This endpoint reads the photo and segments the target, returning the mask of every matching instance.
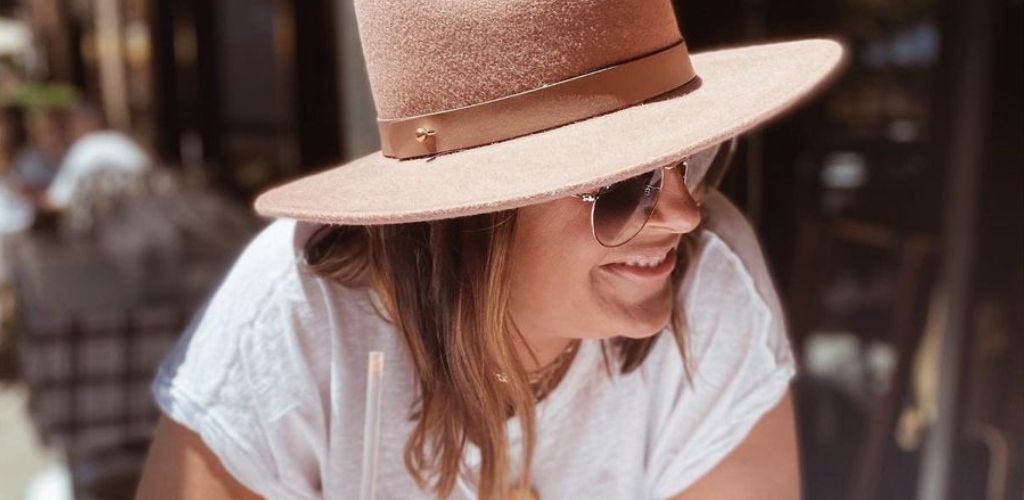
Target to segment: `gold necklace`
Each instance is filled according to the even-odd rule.
[[[565,374],[570,363],[574,357],[580,343],[581,342],[577,339],[570,342],[566,349],[562,351],[556,359],[546,367],[532,374],[528,377],[530,385],[535,397],[538,401],[547,396],[557,385]]]
[[[528,374],[528,382],[537,400],[543,399],[555,386],[557,382],[564,374],[564,368],[568,361],[572,359],[580,344],[580,339],[573,339],[566,347],[552,362],[538,370]],[[495,375],[498,380],[504,383],[509,381],[508,375],[503,372],[496,372]]]

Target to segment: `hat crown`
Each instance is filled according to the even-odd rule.
[[[372,91],[379,119],[394,119],[439,112],[488,101],[551,84],[662,49],[679,41],[681,37],[671,3],[665,0],[357,0],[355,6],[361,39]]]

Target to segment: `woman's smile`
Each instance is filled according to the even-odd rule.
[[[675,268],[676,262],[676,250],[673,246],[668,248],[654,248],[633,252],[612,263],[601,265],[599,269],[619,278],[647,285],[653,284],[662,285]]]

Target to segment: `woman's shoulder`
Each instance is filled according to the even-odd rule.
[[[323,351],[322,347],[336,341],[353,341],[363,337],[351,334],[350,330],[362,330],[379,327],[379,317],[372,301],[372,295],[366,288],[346,288],[330,278],[318,275],[305,264],[303,247],[318,226],[287,220],[276,220],[263,229],[245,248],[214,294],[194,320],[189,332],[195,342],[234,343],[241,352],[251,351],[254,356],[266,354],[269,346],[282,347],[281,343],[291,343],[317,358]]]
[[[325,301],[364,302],[368,300],[366,289],[344,287],[329,278],[317,274],[305,264],[304,249],[307,241],[322,226],[286,219],[278,219],[266,226],[244,249],[233,265],[211,301],[211,306],[218,302],[232,302],[246,307],[234,311],[236,316],[244,316],[246,312],[257,313],[273,303],[287,303],[294,307],[313,307],[326,306]]]
[[[202,315],[202,323],[216,322],[220,328],[239,328],[245,326],[251,327],[257,325],[273,312],[275,303],[287,298],[294,289],[301,289],[308,276],[302,272],[301,255],[296,247],[297,222],[289,220],[276,220],[259,232],[246,246],[231,267],[224,279],[208,302]]]
[[[327,278],[317,275],[303,262],[303,246],[316,227],[288,220],[279,220],[271,223],[256,236],[243,251],[215,293],[196,315],[171,354],[163,362],[156,386],[179,386],[202,406],[224,398],[225,391],[243,394],[251,401],[274,401],[277,408],[286,408],[305,400],[311,388],[318,391],[325,390],[332,367],[353,353],[364,351],[364,343],[381,335],[366,335],[384,330],[384,322],[377,316],[368,290],[344,287]]]
[[[318,457],[323,455],[327,439],[327,409],[331,407],[332,368],[352,347],[340,345],[341,332],[360,327],[359,320],[345,304],[355,300],[355,291],[347,290],[311,273],[303,263],[302,248],[312,229],[294,221],[278,220],[268,225],[246,247],[217,291],[163,362],[153,386],[155,400],[166,415],[196,432],[238,481],[262,495],[274,498],[313,496],[288,492],[282,485],[301,486],[302,492],[315,492],[320,475]],[[347,339],[360,339],[361,335],[347,335]]]
[[[308,239],[315,230],[315,226],[288,219],[276,219],[263,228],[246,246],[233,266],[228,278],[241,274],[246,274],[257,268],[261,268],[267,271],[280,274],[297,267],[301,261],[302,249],[305,239]]]

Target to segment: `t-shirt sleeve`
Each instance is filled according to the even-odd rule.
[[[197,433],[230,474],[243,485],[266,498],[281,499],[318,498],[326,435],[318,369],[322,364],[308,333],[295,326],[302,324],[301,311],[291,305],[303,297],[287,286],[296,270],[291,252],[291,225],[281,222],[270,225],[243,253],[220,288],[192,324],[159,369],[153,388],[157,403],[166,416]]]
[[[653,498],[668,498],[681,492],[710,471],[744,440],[757,422],[782,399],[796,370],[782,314],[755,236],[748,223],[742,223],[708,228],[701,236],[693,265],[680,297],[687,319],[685,339],[690,378],[685,374],[678,350],[660,349],[665,354],[656,376],[659,384],[654,396],[648,469]],[[666,335],[660,342],[673,342]],[[737,211],[724,216],[742,216]]]

